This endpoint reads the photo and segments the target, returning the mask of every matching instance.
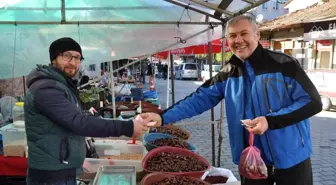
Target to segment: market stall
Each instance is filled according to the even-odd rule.
[[[137,101],[131,98],[138,97],[136,89],[128,102],[119,104],[115,92],[115,87],[114,73],[147,58],[156,53],[181,47],[182,43],[185,47],[202,43],[223,37],[220,26],[233,16],[239,15],[267,1],[263,0],[257,2],[241,0],[235,0],[223,7],[218,1],[215,6],[195,0],[188,2],[169,0],[162,1],[136,0],[112,2],[80,1],[67,2],[63,0],[60,2],[44,3],[43,5],[38,1],[8,3],[5,10],[11,12],[0,12],[0,22],[3,31],[0,47],[7,54],[0,55],[0,63],[3,67],[0,72],[0,78],[12,78],[26,75],[37,64],[46,64],[49,43],[56,38],[67,36],[75,38],[82,45],[87,64],[98,64],[102,61],[110,61],[133,56],[145,56],[115,70],[110,64],[108,90],[112,97],[112,105],[103,106],[99,98],[99,106],[112,109],[112,119],[130,119],[129,115],[124,115],[123,112],[132,111],[132,116],[145,111],[161,111],[156,104],[155,91],[146,91],[149,95],[146,103],[144,97]],[[162,135],[154,140],[147,140],[160,129],[153,130],[145,136],[140,138],[88,138],[89,150],[96,153],[85,160],[83,167],[85,173],[81,179],[89,184],[109,184],[114,180],[128,184],[135,184],[141,182],[148,185],[163,180],[170,181],[180,175],[177,171],[182,171],[182,175],[190,177],[181,179],[186,182],[195,181],[205,182],[214,171],[223,182],[224,176],[227,181],[237,181],[232,176],[229,169],[216,168],[196,153],[197,149],[192,149],[192,143],[184,143],[186,139],[180,138],[173,133],[182,132],[180,128],[167,131],[167,128],[162,128],[162,134],[166,134],[167,138],[162,138]],[[27,150],[30,150],[26,146],[24,124],[15,124],[15,122],[1,129],[3,144],[4,156],[0,158],[0,166],[5,166],[7,162],[17,170],[16,174],[22,176],[27,162]],[[169,160],[174,160],[181,157],[184,159],[184,166],[168,166],[169,168],[162,168],[160,157],[165,157]],[[197,166],[197,170],[186,168],[186,162],[191,162]],[[163,175],[157,173],[164,173],[167,178],[160,179],[156,178]],[[1,176],[15,175],[13,174],[0,174]],[[19,160],[18,164],[10,160]],[[34,42],[35,47],[28,47]],[[212,47],[208,47],[210,54]],[[146,92],[140,93],[145,96]],[[202,20],[206,18],[206,23]],[[114,174],[119,174],[118,178]],[[121,11],[116,14],[117,10]],[[175,146],[178,142],[179,146]]]
[[[129,182],[135,182],[145,184],[151,184],[163,180],[167,182],[172,181],[178,175],[183,175],[189,177],[183,180],[187,182],[195,180],[206,184],[207,181],[213,184],[217,183],[234,184],[237,180],[229,169],[219,168],[212,167],[204,158],[197,154],[197,150],[188,140],[191,136],[189,132],[180,127],[174,126],[167,126],[153,129],[142,138],[138,139],[135,143],[132,143],[130,138],[95,138],[94,146],[99,158],[87,158],[84,163],[83,168],[84,170],[83,181],[108,181],[108,177],[102,177],[102,171],[115,171],[124,169],[118,173],[125,173],[132,169],[132,176],[129,176]],[[162,178],[164,175],[168,179]],[[110,182],[114,181],[110,178]],[[133,166],[134,168],[128,167]],[[114,165],[114,167],[109,166]]]

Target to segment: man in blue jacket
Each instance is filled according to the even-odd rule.
[[[264,49],[259,43],[260,35],[255,20],[248,16],[239,16],[228,21],[226,28],[226,36],[231,50],[234,54],[220,73],[207,81],[193,93],[166,110],[160,115],[152,113],[142,114],[146,121],[156,121],[165,125],[198,115],[217,105],[221,100],[225,99],[229,136],[233,162],[238,165],[242,151],[248,146],[249,132],[241,126],[241,120],[250,119],[249,124],[255,126],[248,130],[255,134],[254,145],[261,150],[261,155],[268,168],[268,178],[264,180],[254,180],[241,177],[242,185],[273,185],[275,181],[277,185],[312,185],[312,170],[310,157],[312,153],[309,118],[322,110],[322,104],[318,92],[296,59],[284,54]]]
[[[124,135],[129,137],[141,135],[148,130],[147,126],[141,122],[137,121],[126,121],[106,120],[95,117],[82,114],[79,102],[79,98],[76,83],[72,80],[79,69],[83,57],[81,47],[77,42],[70,38],[62,38],[55,41],[51,44],[49,49],[51,65],[46,67],[40,65],[29,74],[27,80],[27,85],[29,90],[26,96],[24,105],[27,142],[29,150],[27,180],[27,185],[40,185],[44,184],[53,185],[76,185],[76,176],[81,175],[83,163],[86,155],[85,136],[94,137],[118,137]]]

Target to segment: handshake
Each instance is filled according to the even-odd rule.
[[[145,133],[149,130],[150,127],[160,127],[162,124],[162,120],[160,115],[155,113],[144,113],[137,115],[133,121],[133,137],[136,137],[141,135]]]

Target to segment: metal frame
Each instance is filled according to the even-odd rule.
[[[226,10],[230,4],[231,4],[233,0],[222,0],[220,4],[219,3],[218,8],[220,8]],[[222,15],[222,13],[217,11],[215,11],[214,16],[217,17],[221,17]]]
[[[187,8],[198,13],[205,15],[218,20],[223,21],[223,19],[215,16],[206,12],[202,11],[198,9],[184,4],[173,0],[163,0],[165,1],[176,5],[184,8]]]
[[[252,4],[257,3],[255,1],[251,0],[241,0],[247,3]]]
[[[222,22],[190,22],[182,21],[184,22],[168,21],[66,21],[66,10],[112,10],[118,8],[110,7],[92,7],[86,8],[88,7],[74,8],[65,8],[65,0],[61,0],[61,17],[62,15],[61,21],[0,21],[0,25],[3,24],[26,25],[50,25],[69,24],[73,24],[77,25],[82,24],[91,24],[89,25],[98,24],[162,24],[160,25],[167,24],[176,24],[199,25],[206,25],[210,24],[215,25],[220,25],[224,23],[232,17],[240,15],[245,13],[251,9],[256,7],[270,0],[261,0],[252,4],[241,10],[235,13],[230,12],[214,6],[214,5],[198,0],[190,0],[190,1],[208,8],[212,10],[226,14],[226,18],[222,19],[208,13],[189,6],[173,0],[163,0],[171,3],[181,7],[188,8],[196,12],[216,19]],[[44,10],[42,11],[51,10],[59,10],[59,8],[14,8],[8,7],[10,8],[0,8],[6,10]],[[251,2],[253,0],[241,0],[247,2]],[[144,7],[147,8],[149,7]]]
[[[25,25],[57,25],[61,24],[74,25],[80,25],[78,24],[87,25],[95,25],[104,24],[104,25],[111,24],[138,24],[136,25],[142,24],[146,24],[145,25],[149,24],[164,25],[174,24],[175,25],[179,24],[180,26],[181,24],[188,25],[210,25],[208,24],[215,25],[221,25],[224,23],[220,22],[191,22],[183,21],[179,22],[175,21],[69,21],[64,20],[60,21],[33,21],[0,21],[0,24],[6,24]]]
[[[134,10],[135,7],[112,7],[108,6],[106,7],[69,7],[64,9],[67,11],[73,11],[90,10]],[[28,7],[2,7],[0,10],[4,10],[23,11],[29,10],[34,11],[48,11],[46,10],[54,11],[58,11],[63,9],[60,7],[51,7],[47,8],[41,7],[34,8]],[[144,10],[148,9],[165,8],[170,8],[172,7],[164,6],[137,6],[136,9],[139,10],[139,9]],[[163,0],[165,1],[167,0]]]
[[[237,16],[243,14],[252,9],[269,1],[270,0],[260,0],[254,3],[249,6],[248,6],[245,8],[244,8],[241,10],[235,13],[234,16]]]
[[[212,10],[213,10],[223,13],[227,15],[232,16],[235,14],[231,12],[226,10],[221,9],[211,4],[207,3],[203,1],[197,0],[188,0],[190,1],[202,6],[203,6]]]
[[[181,3],[173,0],[164,0],[181,7],[188,8],[196,12],[207,16],[207,21],[211,17],[221,21],[222,22],[188,22],[166,21],[66,21],[66,10],[83,10],[86,8],[75,9],[77,8],[65,8],[65,0],[61,0],[61,21],[41,21],[43,22],[35,21],[0,21],[0,24],[12,24],[16,25],[20,24],[24,25],[53,24],[57,25],[62,24],[100,24],[163,24],[178,24],[201,25],[211,25],[206,29],[201,31],[186,38],[183,40],[188,40],[208,31],[214,27],[212,26],[220,25],[225,26],[223,24],[231,18],[245,13],[250,10],[270,0],[261,0],[257,2],[253,2],[250,0],[241,0],[243,1],[252,4],[235,13],[219,8],[211,4],[198,0],[188,0],[194,3],[216,11],[225,14],[227,18],[222,19],[193,7]],[[158,52],[170,49],[170,48],[180,44],[180,42],[176,42],[169,45],[143,57],[119,68],[114,70],[112,65],[110,65],[111,76],[112,80],[113,80],[113,73],[125,68],[138,62]],[[214,120],[213,109],[211,112],[212,134],[212,145],[213,149],[212,153],[213,165],[215,165],[214,140]],[[113,10],[113,7],[96,7],[94,8],[88,8],[91,10],[95,9],[98,10]],[[113,112],[115,118],[116,111],[115,102],[113,101]],[[211,47],[209,47],[209,58],[212,54]],[[41,8],[41,10],[45,11],[49,8]],[[113,86],[114,81],[110,81],[112,82],[108,85]],[[212,76],[212,71],[210,66],[210,76]],[[13,10],[19,8],[10,8]],[[112,92],[114,97],[114,91]],[[223,114],[220,118],[222,119]],[[211,42],[208,44],[211,45]],[[115,99],[113,96],[114,101]],[[60,9],[56,8],[58,10]],[[169,83],[169,77],[168,80]]]
[[[62,23],[66,22],[65,7],[65,0],[61,0],[61,17],[62,15],[61,23]]]

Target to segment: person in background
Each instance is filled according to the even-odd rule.
[[[312,146],[310,131],[310,122],[309,118],[323,110],[319,94],[311,81],[296,59],[283,53],[276,52],[265,49],[259,44],[260,36],[256,22],[252,17],[241,15],[233,18],[226,23],[226,37],[233,55],[222,71],[199,87],[195,92],[166,110],[160,115],[153,113],[146,113],[142,115],[146,122],[157,121],[157,125],[165,125],[198,115],[214,107],[225,98],[227,122],[233,162],[238,165],[243,150],[249,146],[249,132],[254,133],[254,146],[260,149],[262,158],[268,168],[268,178],[256,180],[246,178],[241,176],[241,185],[248,185],[294,185],[312,185],[313,181],[311,160]],[[241,120],[246,120],[248,127],[244,128],[241,124]]]
[[[164,67],[162,69],[163,73],[163,79],[166,80],[168,75],[168,65],[166,64],[162,66]]]
[[[142,61],[141,64],[141,83],[145,84],[146,82],[145,78],[147,70],[148,70],[148,66],[146,61]]]
[[[163,72],[162,74],[163,70],[163,66],[161,60],[159,60],[157,68],[158,70],[158,77],[161,79],[163,76]]]
[[[148,63],[147,70],[148,68],[147,73],[150,77],[151,76],[153,75],[153,68],[151,63],[148,59],[147,61],[147,65]]]
[[[86,75],[85,75],[81,77],[79,84],[79,86],[81,86],[88,83],[90,81],[90,77]],[[89,89],[92,87],[89,85],[86,86],[81,88],[82,89]]]
[[[45,65],[38,65],[27,77],[27,85],[29,89],[27,93],[24,106],[25,114],[25,123],[29,152],[27,178],[27,185],[39,185],[43,184],[54,185],[76,185],[76,176],[81,175],[83,163],[86,155],[85,136],[92,137],[118,137],[124,135],[130,137],[135,137],[140,135],[148,130],[148,126],[136,120],[132,121],[107,120],[96,117],[84,115],[81,110],[77,88],[73,79],[83,60],[82,50],[79,44],[71,38],[61,38],[51,43],[49,50],[51,64],[49,66]]]

